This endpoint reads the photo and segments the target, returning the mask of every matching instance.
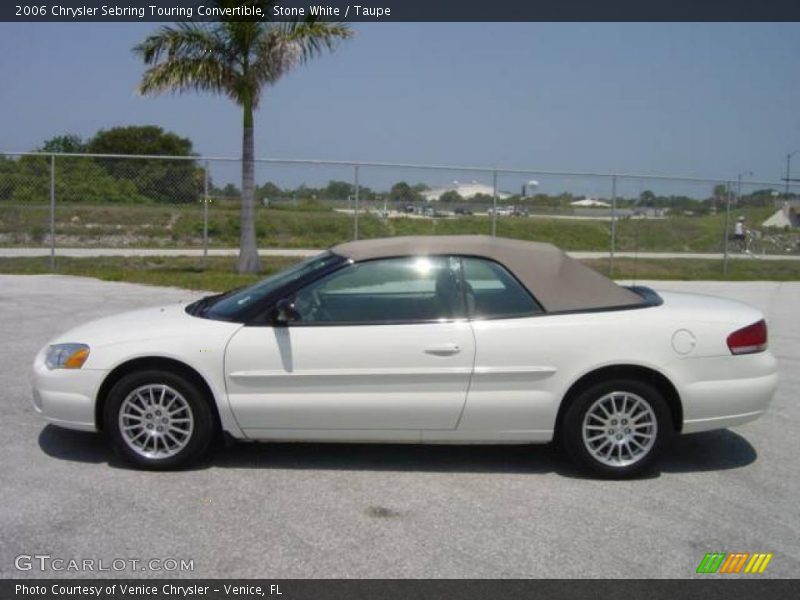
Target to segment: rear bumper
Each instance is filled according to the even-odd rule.
[[[691,421],[684,420],[684,425],[681,433],[693,433],[737,426],[755,420],[764,414],[766,410],[760,410],[742,414],[691,420]]]
[[[684,418],[682,432],[691,433],[735,426],[751,421],[764,414],[776,390],[778,382],[777,362],[769,351],[750,355],[686,359],[673,364],[670,369],[672,379],[678,388],[681,397]]]
[[[108,372],[104,370],[78,369],[47,369],[40,354],[34,364],[32,402],[34,410],[52,424],[66,428],[84,431],[97,431],[97,425],[95,421],[95,400],[100,386]]]

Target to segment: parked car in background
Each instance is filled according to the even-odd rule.
[[[520,217],[526,217],[529,215],[529,211],[526,208],[518,206],[514,206],[511,213],[511,216]]]
[[[740,425],[763,414],[777,386],[776,361],[767,348],[767,325],[760,311],[731,300],[618,285],[551,245],[481,236],[398,237],[342,244],[241,290],[209,296],[195,302],[145,309],[87,323],[55,337],[35,357],[33,408],[56,426],[106,433],[122,456],[138,467],[168,470],[193,463],[221,431],[238,440],[512,444],[559,442],[576,464],[592,474],[615,477],[635,476],[653,464],[673,435]]]
[[[455,215],[469,216],[473,215],[473,211],[469,208],[467,207],[456,207],[453,211]]]
[[[420,212],[421,215],[434,218],[438,218],[447,216],[447,214],[437,206],[428,205],[423,207]]]
[[[513,206],[499,206],[495,208],[491,207],[487,210],[487,214],[492,215],[496,213],[498,217],[499,216],[510,216],[513,214],[514,208]]]

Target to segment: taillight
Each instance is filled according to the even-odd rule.
[[[768,339],[766,322],[763,319],[736,331],[730,334],[727,339],[727,344],[732,354],[737,355],[761,352],[767,349],[767,339]]]

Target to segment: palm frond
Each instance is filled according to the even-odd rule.
[[[322,22],[310,17],[306,20],[287,23],[224,20],[216,23],[181,23],[171,26],[163,26],[132,49],[149,67],[144,73],[138,88],[141,94],[168,92],[207,91],[223,93],[242,105],[257,106],[264,86],[274,84],[284,75],[300,64],[327,51],[333,50],[338,42],[351,37],[354,33],[347,25]],[[241,0],[211,0],[216,4],[224,5]],[[276,0],[251,0],[266,5],[274,4]]]
[[[215,29],[204,24],[192,23],[181,23],[174,26],[163,26],[154,34],[147,37],[144,41],[133,48],[134,53],[140,56],[146,64],[154,64],[163,58],[167,59],[175,57],[198,57],[202,55],[209,55],[224,56],[230,52],[224,39]]]
[[[254,59],[250,67],[254,80],[266,84],[272,84],[299,64],[303,57],[302,49],[299,43],[286,37],[276,30],[272,30],[267,33],[260,35],[255,44],[253,52]]]
[[[250,73],[258,91],[264,85],[271,85],[300,64],[326,51],[332,51],[339,41],[352,37],[353,33],[347,25],[314,21],[309,20],[284,23],[273,23],[262,26],[260,34],[253,46],[253,59],[250,65]]]
[[[238,74],[234,72],[211,56],[198,58],[174,58],[159,63],[147,69],[143,75],[138,89],[141,94],[157,94],[165,92],[210,91],[227,95],[238,102],[237,86]]]
[[[303,62],[314,58],[326,51],[333,51],[339,42],[353,37],[354,33],[347,24],[323,22],[309,19],[305,21],[287,23],[284,27],[284,34],[289,39],[299,44],[302,50]]]

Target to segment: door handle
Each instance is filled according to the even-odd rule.
[[[425,353],[437,356],[449,356],[454,355],[460,352],[460,348],[457,344],[451,343],[447,343],[449,344],[436,345],[425,348]]]

